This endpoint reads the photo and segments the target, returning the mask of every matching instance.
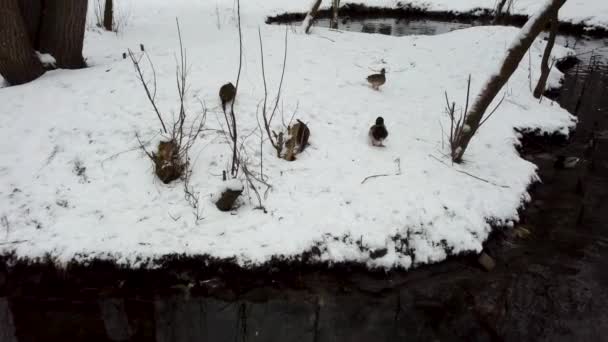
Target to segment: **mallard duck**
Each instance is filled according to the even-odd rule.
[[[383,68],[382,68],[380,73],[378,74],[373,74],[368,76],[367,78],[368,84],[369,82],[373,89],[378,90],[379,90],[379,87],[386,83],[385,69]]]
[[[383,141],[388,137],[388,132],[384,123],[384,119],[379,116],[376,120],[374,125],[370,127],[369,134],[370,141],[373,146],[384,146]]]
[[[228,83],[223,85],[220,89],[219,94],[222,104],[223,111],[225,112],[225,108],[226,104],[233,100],[234,100],[236,94],[236,90],[235,86],[231,83],[230,82]]]

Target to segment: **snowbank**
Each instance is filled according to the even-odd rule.
[[[0,251],[25,258],[51,256],[60,262],[93,258],[107,258],[134,265],[169,254],[206,255],[219,258],[235,258],[241,265],[262,264],[277,254],[290,258],[316,247],[319,261],[354,261],[380,267],[404,267],[443,260],[447,254],[480,250],[491,229],[489,221],[506,224],[518,219],[517,210],[528,197],[527,188],[536,177],[535,166],[517,156],[515,128],[566,133],[575,123],[568,113],[550,100],[534,100],[529,89],[528,62],[524,61],[507,86],[505,102],[472,142],[464,165],[451,166],[442,155],[448,151],[442,134],[449,125],[444,110],[444,90],[462,107],[466,91],[466,79],[471,73],[473,95],[495,68],[518,30],[504,27],[479,27],[432,37],[419,36],[397,37],[333,31],[317,28],[308,36],[290,29],[287,62],[281,108],[287,121],[293,112],[311,128],[310,145],[295,163],[276,159],[269,143],[264,142],[264,173],[272,187],[263,203],[268,212],[253,209],[257,204],[253,193],[243,193],[245,205],[232,214],[218,211],[209,199],[222,183],[221,174],[230,162],[230,148],[213,129],[221,128],[222,118],[218,90],[221,85],[236,78],[238,59],[238,39],[232,1],[207,2],[179,0],[172,2],[150,0],[130,4],[131,18],[125,30],[118,35],[88,30],[84,52],[91,67],[83,70],[60,70],[49,72],[33,83],[0,89],[0,133],[7,138],[0,142],[0,224]],[[168,186],[155,179],[151,162],[138,148],[136,133],[145,141],[159,142],[159,124],[129,61],[121,58],[127,47],[136,50],[142,42],[154,62],[158,79],[158,104],[168,120],[178,110],[175,86],[176,15],[179,19],[190,65],[188,105],[193,112],[202,98],[209,109],[206,134],[192,147],[193,173],[189,184],[200,194],[202,221],[196,221],[179,182]],[[257,29],[261,25],[269,90],[274,95],[280,78],[285,27],[262,25],[272,2],[245,1],[242,7],[244,56],[240,87],[235,108],[243,137],[257,128],[256,109],[263,96]],[[367,131],[378,115],[384,116],[390,135],[384,148],[374,148],[367,143]],[[365,76],[386,66],[388,81],[379,92],[366,85]],[[253,169],[259,170],[260,136],[254,133],[246,143]],[[544,42],[538,41],[532,46],[533,83],[537,77]],[[550,82],[555,86],[561,74],[555,69]],[[484,182],[456,171],[463,170],[489,181]],[[555,47],[556,56],[568,53],[565,48]],[[362,180],[378,173],[386,176]]]

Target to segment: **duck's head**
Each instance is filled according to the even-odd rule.
[[[380,116],[378,117],[377,118],[375,124],[378,125],[384,125],[384,119]]]

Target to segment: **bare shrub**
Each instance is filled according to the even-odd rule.
[[[272,130],[272,123],[277,111],[279,102],[281,97],[281,93],[284,77],[286,67],[288,42],[288,28],[285,29],[284,48],[284,53],[281,77],[272,108],[271,111],[268,106],[268,96],[269,98],[265,69],[263,43],[260,29],[258,28],[261,62],[261,66],[264,89],[264,96],[262,108],[262,114],[265,131],[270,142],[276,152],[277,157],[281,159],[284,146],[285,138],[285,132],[279,131],[278,133]]]
[[[467,91],[465,105],[464,109],[458,114],[456,114],[456,102],[450,102],[447,91],[445,92],[446,108],[445,110],[450,120],[450,128],[448,137],[448,141],[450,150],[450,154],[452,158],[460,154],[460,148],[459,144],[464,134],[475,134],[479,129],[497,110],[504,100],[506,93],[503,96],[499,102],[491,112],[481,120],[479,124],[474,128],[473,128],[466,123],[469,118],[469,106],[470,94],[471,76],[469,75],[467,83]],[[476,132],[470,132],[474,129]]]
[[[143,49],[137,54],[129,49],[128,54],[132,62],[138,78],[152,107],[160,123],[163,139],[158,145],[155,151],[151,152],[147,151],[144,145],[140,140],[140,146],[154,163],[155,173],[161,181],[166,184],[178,179],[184,180],[186,187],[186,196],[190,203],[197,203],[198,201],[191,198],[194,194],[188,188],[191,166],[189,162],[189,151],[203,130],[206,119],[206,106],[199,100],[202,109],[188,125],[187,123],[189,116],[187,112],[186,102],[188,70],[186,53],[183,45],[179,23],[176,19],[180,51],[177,59],[176,80],[179,102],[179,113],[168,128],[156,101],[156,93],[157,85],[156,72],[149,54]],[[152,74],[152,80],[147,82],[142,69],[142,61],[145,57]]]

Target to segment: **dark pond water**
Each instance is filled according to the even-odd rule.
[[[537,164],[543,182],[533,188],[533,201],[522,214],[522,221],[516,228],[498,233],[487,243],[486,249],[498,263],[492,273],[481,270],[474,257],[462,257],[412,271],[377,274],[343,270],[339,273],[312,270],[259,274],[259,281],[198,277],[178,276],[174,285],[153,286],[134,276],[117,276],[99,288],[79,279],[67,281],[61,273],[51,282],[46,281],[45,271],[34,268],[18,275],[0,269],[0,342],[51,341],[452,341],[602,341],[608,336],[608,184],[608,55],[597,48],[606,48],[607,40],[561,36],[559,41],[566,42],[580,53],[583,62],[569,69],[562,90],[555,94],[560,104],[579,117],[580,123],[571,141],[558,143],[550,139],[526,139],[522,154]],[[343,23],[339,29],[400,35],[413,34],[438,34],[466,27],[468,24],[419,20],[374,20]],[[552,166],[557,155],[586,157],[586,161],[574,169],[558,170]],[[589,138],[594,133],[595,149],[589,150]]]

